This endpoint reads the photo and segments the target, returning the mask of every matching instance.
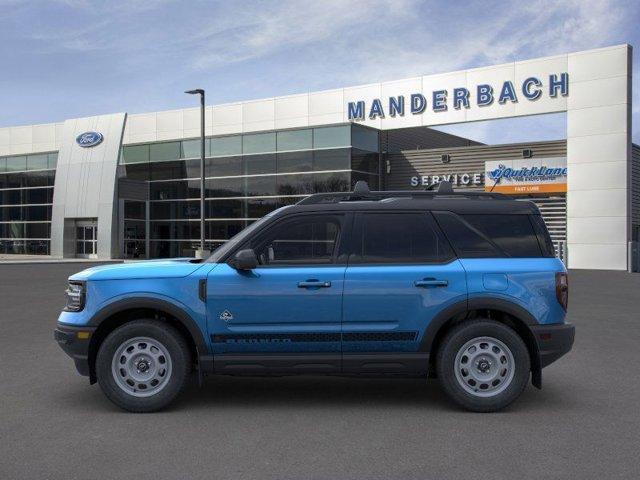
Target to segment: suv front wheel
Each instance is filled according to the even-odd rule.
[[[484,319],[477,319],[464,322],[452,328],[446,335],[437,354],[436,363],[438,378],[446,394],[457,403],[468,410],[479,412],[490,412],[505,408],[522,394],[529,380],[530,370],[530,360],[527,347],[517,333],[509,327],[496,321]]]
[[[126,410],[133,412],[152,412],[163,408],[172,402],[182,390],[186,382],[190,368],[190,356],[189,349],[182,335],[174,328],[166,323],[154,320],[141,319],[123,325],[109,334],[100,346],[96,361],[96,371],[98,383],[105,394],[113,403]]]

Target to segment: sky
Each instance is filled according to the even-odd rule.
[[[182,93],[189,88],[206,88],[208,105],[315,91],[445,72],[626,43],[640,47],[640,3],[636,0],[495,1],[415,0],[282,0],[244,1],[166,0],[48,1],[0,0],[0,87],[0,127],[53,122],[71,118],[114,112],[139,113],[196,106],[195,99]],[[566,135],[565,114],[549,115],[442,127],[447,131],[488,143],[502,143],[562,138]],[[634,51],[633,140],[640,143],[640,60]]]

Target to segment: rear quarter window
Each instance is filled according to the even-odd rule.
[[[450,212],[437,212],[436,217],[438,221],[460,258],[512,257],[527,258],[548,256],[543,254],[536,230],[529,215],[503,214],[473,214],[457,215]]]

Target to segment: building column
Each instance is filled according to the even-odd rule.
[[[567,217],[568,268],[584,268],[626,270],[628,266],[627,251],[631,233],[631,123],[632,47],[624,45],[568,55],[568,69],[570,90],[567,99],[567,154],[568,172]]]

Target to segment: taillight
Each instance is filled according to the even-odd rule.
[[[566,312],[568,305],[568,274],[564,272],[558,272],[555,274],[556,292],[556,296],[559,303]]]

